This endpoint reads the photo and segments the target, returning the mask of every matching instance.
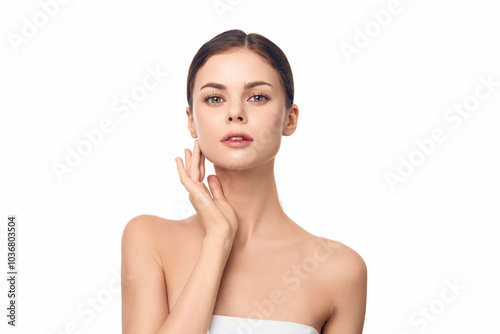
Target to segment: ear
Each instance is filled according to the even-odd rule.
[[[188,130],[189,130],[192,137],[193,138],[197,138],[198,136],[196,130],[196,128],[194,122],[193,115],[190,111],[190,109],[189,105],[186,109],[186,114],[188,118]]]
[[[288,111],[287,111],[284,123],[283,134],[283,135],[288,136],[292,135],[295,131],[297,127],[299,112],[298,106],[296,104],[292,104],[292,105]]]

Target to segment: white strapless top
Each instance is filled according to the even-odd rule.
[[[293,322],[272,320],[264,320],[245,318],[234,317],[218,315],[213,315],[209,329],[208,334],[238,334],[242,333],[263,334],[319,334],[315,328],[307,325]]]

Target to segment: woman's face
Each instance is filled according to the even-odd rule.
[[[215,165],[224,168],[239,170],[249,168],[263,164],[274,158],[280,147],[282,135],[291,135],[295,130],[298,117],[298,109],[296,105],[287,110],[285,102],[285,93],[278,73],[262,58],[254,52],[240,48],[224,53],[211,56],[198,71],[195,78],[192,95],[193,99],[193,115],[186,110],[189,119],[188,126],[193,138],[198,137],[201,150],[205,157]],[[254,139],[249,145],[242,147],[230,147],[223,144],[220,140],[231,130],[243,131]],[[249,83],[257,83],[249,87]]]

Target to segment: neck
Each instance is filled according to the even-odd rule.
[[[215,171],[222,185],[224,196],[235,212],[238,222],[238,229],[234,240],[233,247],[243,248],[252,240],[268,236],[275,238],[281,235],[284,225],[288,218],[281,207],[278,195],[274,174],[274,164],[275,158],[266,163],[252,168],[241,170],[230,170],[214,165]]]

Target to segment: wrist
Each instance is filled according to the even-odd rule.
[[[230,251],[234,240],[234,236],[230,234],[208,234],[204,237],[203,242],[203,246],[206,247],[210,247],[221,248],[225,250]]]

